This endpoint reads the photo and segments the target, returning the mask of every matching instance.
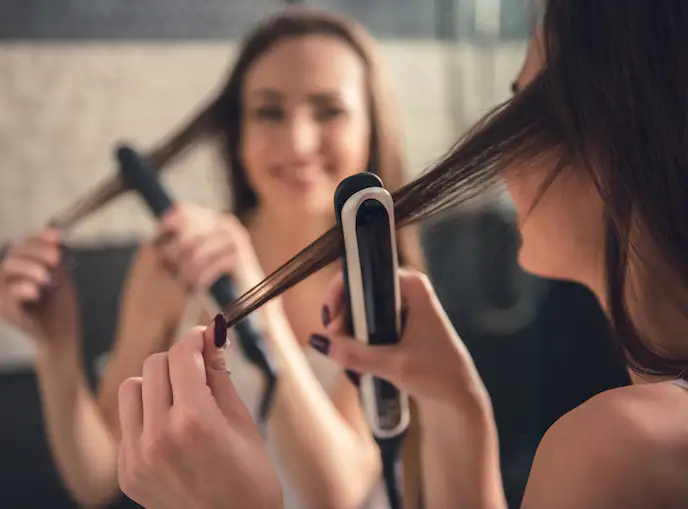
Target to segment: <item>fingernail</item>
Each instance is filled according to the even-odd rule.
[[[330,312],[329,307],[325,305],[322,309],[321,316],[323,326],[327,327],[329,324],[331,320],[331,316]]]
[[[355,372],[350,370],[346,370],[345,373],[348,378],[352,383],[354,386],[359,387],[360,385],[360,376],[359,374]]]
[[[227,338],[227,323],[225,317],[221,314],[216,314],[214,321],[214,343],[217,348],[221,348],[225,345]]]
[[[327,337],[317,334],[312,334],[309,338],[309,345],[317,351],[324,355],[328,355],[330,347],[330,341]]]

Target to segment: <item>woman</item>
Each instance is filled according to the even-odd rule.
[[[403,177],[401,147],[386,88],[372,42],[360,27],[340,18],[307,10],[288,10],[258,26],[245,41],[223,92],[189,125],[150,158],[158,165],[166,164],[199,136],[219,135],[226,160],[233,208],[232,213],[220,214],[196,207],[179,206],[162,218],[154,241],[141,247],[126,283],[115,345],[96,398],[88,392],[79,360],[79,336],[74,301],[66,274],[55,277],[60,260],[60,231],[46,230],[16,245],[3,264],[1,297],[6,318],[28,331],[41,346],[37,367],[50,441],[59,470],[74,497],[84,506],[104,506],[117,492],[117,449],[120,433],[116,391],[125,378],[145,373],[159,361],[152,354],[168,350],[178,328],[208,321],[216,311],[206,305],[205,291],[222,273],[230,274],[240,291],[247,290],[334,224],[332,200],[337,183],[346,176],[366,170],[379,174],[390,188],[399,188]],[[279,365],[278,391],[268,422],[268,444],[284,485],[285,507],[361,507],[373,492],[372,506],[380,497],[380,459],[357,400],[357,391],[339,367],[304,348],[310,331],[320,328],[320,299],[335,267],[303,282],[259,313],[266,343]],[[255,410],[264,385],[260,376],[241,355],[234,340],[228,348],[229,367],[241,398],[247,406]],[[418,259],[410,237],[403,249],[404,262],[415,264]]]
[[[648,382],[606,391],[568,413],[550,428],[538,448],[523,502],[523,508],[688,508],[688,366],[688,184],[686,138],[688,130],[688,4],[681,0],[654,2],[600,2],[593,0],[548,0],[543,25],[544,66],[529,83],[523,81],[515,98],[492,114],[435,169],[396,193],[400,221],[413,221],[431,214],[442,203],[469,195],[493,183],[497,172],[505,179],[518,210],[523,241],[519,261],[524,268],[539,275],[574,280],[591,288],[604,308],[630,366]],[[489,398],[462,343],[448,322],[426,277],[408,270],[400,278],[408,318],[399,346],[373,348],[352,340],[342,331],[342,281],[336,282],[325,304],[330,321],[325,334],[312,336],[311,345],[350,370],[374,373],[416,396],[420,405],[438,405],[455,420],[455,451],[448,444],[443,464],[456,482],[427,507],[505,507],[499,476],[496,433]],[[156,435],[170,430],[168,409],[163,407],[152,425],[145,418],[150,407],[139,393],[156,379],[164,389],[192,393],[205,389],[206,400],[183,406],[199,420],[230,407],[239,414],[239,404],[230,403],[231,382],[214,373],[216,351],[204,345],[214,328],[191,330],[164,364],[178,373],[195,373],[196,379],[169,378],[161,370],[123,384],[120,395],[123,410],[122,486],[141,500],[156,501],[159,491],[141,492],[141,479],[168,485],[156,472],[175,472],[185,481],[176,488],[203,507],[211,507],[219,492],[192,488],[181,471],[179,458],[194,459],[183,445],[187,433],[200,430],[193,422],[183,434],[173,429],[165,453],[146,466],[136,460],[141,447],[137,427],[154,426]],[[252,477],[264,491],[254,485],[228,486],[223,496],[273,496],[263,507],[279,507],[279,491],[271,482]],[[216,470],[244,465],[247,456],[235,449],[217,457],[211,466]],[[184,361],[202,354],[208,364],[183,367]],[[241,418],[227,417],[229,424],[242,424]],[[334,245],[322,257],[338,251]]]

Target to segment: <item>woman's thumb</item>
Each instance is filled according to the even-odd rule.
[[[349,336],[333,335],[326,336],[314,333],[309,339],[311,347],[330,358],[345,369],[361,373],[368,373],[393,383],[398,382],[401,368],[398,346],[370,346]]]

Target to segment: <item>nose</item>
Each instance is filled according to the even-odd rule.
[[[305,116],[298,115],[293,117],[287,125],[287,132],[285,138],[285,149],[287,158],[296,161],[300,161],[307,160],[318,152],[321,141],[321,135],[319,125],[311,119]]]

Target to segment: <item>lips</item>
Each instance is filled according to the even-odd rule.
[[[289,170],[281,172],[276,177],[281,181],[291,186],[307,189],[318,184],[323,179],[323,172],[319,169],[308,169],[304,170]]]

